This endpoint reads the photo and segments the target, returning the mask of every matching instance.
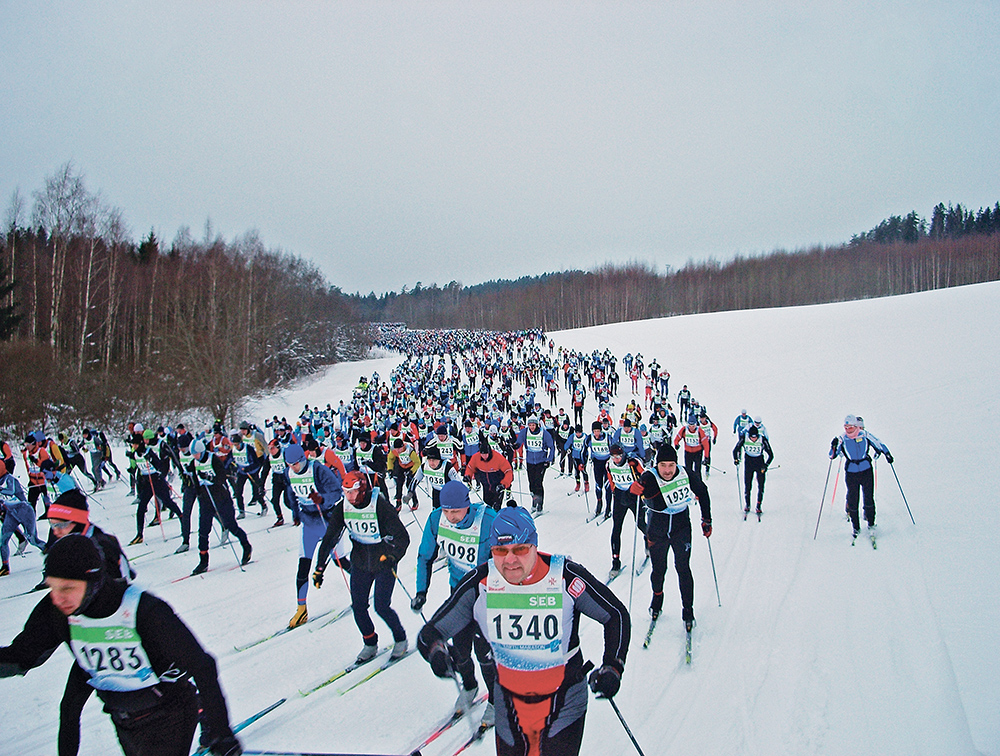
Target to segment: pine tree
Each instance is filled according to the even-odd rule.
[[[0,340],[5,341],[13,336],[23,316],[17,314],[19,303],[12,300],[11,304],[0,306]],[[0,302],[7,301],[8,297],[15,288],[15,283],[11,277],[8,281],[9,271],[6,265],[0,262]]]

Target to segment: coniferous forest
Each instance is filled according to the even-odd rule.
[[[593,270],[563,272],[464,286],[459,282],[423,284],[380,295],[345,295],[305,259],[267,248],[254,232],[226,242],[207,225],[199,240],[185,227],[168,246],[152,232],[135,240],[122,212],[88,189],[83,176],[67,162],[28,198],[15,192],[8,207],[0,251],[0,427],[19,432],[38,425],[117,424],[126,419],[199,409],[214,417],[231,418],[245,398],[335,362],[365,354],[371,340],[367,322],[402,322],[412,328],[527,329],[557,330],[680,314],[809,304],[893,295],[1000,279],[1000,204],[974,212],[959,205],[936,205],[928,222],[915,212],[889,218],[843,245],[688,263],[666,273],[639,261],[610,261]]]
[[[1000,201],[993,207],[971,212],[958,205],[936,206],[929,224],[913,212],[904,217],[894,216],[843,245],[791,252],[777,251],[757,256],[738,256],[728,262],[690,261],[679,270],[662,273],[646,262],[610,262],[594,270],[562,272],[464,287],[455,280],[443,287],[417,285],[403,292],[351,297],[359,317],[367,321],[402,322],[417,328],[446,327],[496,329],[533,328],[556,330],[675,315],[728,310],[803,305],[902,294],[1000,279]]]

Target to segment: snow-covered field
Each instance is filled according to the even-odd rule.
[[[642,649],[650,592],[647,572],[633,584],[633,639],[618,705],[647,756],[662,754],[1000,754],[1000,570],[998,484],[1000,405],[994,375],[1000,364],[1000,284],[994,283],[887,299],[761,311],[723,313],[612,325],[555,334],[556,343],[589,351],[595,348],[654,357],[671,373],[672,395],[686,382],[720,427],[720,439],[710,483],[714,520],[712,543],[721,599],[718,605],[705,538],[696,535],[692,563],[696,581],[694,661],[685,667],[679,598],[673,573],[667,575],[665,609],[649,650]],[[289,701],[242,734],[248,750],[405,753],[454,703],[454,684],[436,679],[417,654],[345,696],[333,685],[304,699],[298,692],[352,659],[362,643],[350,617],[324,628],[321,620],[245,652],[233,649],[284,626],[293,611],[298,531],[289,526],[267,531],[274,518],[251,515],[243,523],[254,546],[254,561],[241,573],[231,550],[212,546],[213,572],[174,583],[197,563],[196,551],[177,556],[178,522],[164,520],[167,541],[151,527],[144,545],[128,548],[143,585],[170,602],[217,658],[234,723],[282,696]],[[828,468],[827,450],[848,412],[864,416],[868,429],[888,444],[917,525],[913,525],[885,460],[878,466],[879,549],[860,541],[853,549],[843,511],[844,482],[832,473],[817,540],[813,536]],[[24,678],[0,680],[0,754],[54,754],[58,705],[71,657],[65,649]],[[568,553],[602,577],[610,566],[610,525],[585,524],[585,499],[565,495],[572,483],[549,475],[545,515],[538,524],[542,549]],[[767,483],[763,522],[743,521],[735,470],[731,463],[732,420],[743,406],[764,418],[776,455]],[[397,359],[338,365],[314,380],[258,406],[252,419],[297,414],[302,406],[345,400],[360,374],[387,374]],[[12,557],[12,575],[0,579],[0,644],[16,635],[39,595],[10,597],[38,581],[42,557],[32,548],[25,558]],[[607,702],[591,700],[582,753],[596,755],[636,752]],[[120,483],[95,496],[91,516],[125,543],[135,534],[127,487]],[[83,714],[83,754],[117,753],[112,725],[93,698]],[[322,590],[309,590],[311,614],[348,606],[346,583],[332,572]],[[601,629],[584,619],[581,639],[588,658],[600,658]],[[422,624],[399,589],[393,603],[413,639]],[[423,753],[450,754],[469,730],[457,727]],[[447,580],[438,572],[430,589],[429,611],[447,595]],[[413,544],[399,572],[411,592],[415,581]],[[626,574],[612,585],[627,604],[631,587]],[[493,753],[492,740],[469,753]],[[415,517],[427,516],[426,499]]]

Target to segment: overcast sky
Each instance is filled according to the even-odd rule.
[[[914,210],[926,217],[939,200],[977,209],[1000,198],[1000,2],[845,0],[841,2],[405,2],[165,2],[0,0],[0,202],[5,212],[14,189],[29,197],[58,166],[71,159],[90,187],[123,211],[137,240],[151,229],[168,244],[183,225],[201,239],[207,218],[227,240],[255,228],[266,245],[309,258],[342,290],[378,293],[416,284],[473,283],[636,259],[662,267],[699,259],[843,242],[888,216]]]

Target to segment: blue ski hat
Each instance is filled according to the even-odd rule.
[[[306,457],[303,448],[297,444],[290,444],[284,451],[283,455],[286,464],[291,465],[295,464],[301,461]]]
[[[469,495],[469,488],[461,481],[453,480],[446,483],[442,488],[439,495],[440,508],[445,509],[459,509],[471,507]]]
[[[529,544],[537,546],[537,532],[534,521],[528,511],[521,506],[503,508],[496,516],[493,522],[490,535],[491,546],[513,544]]]

